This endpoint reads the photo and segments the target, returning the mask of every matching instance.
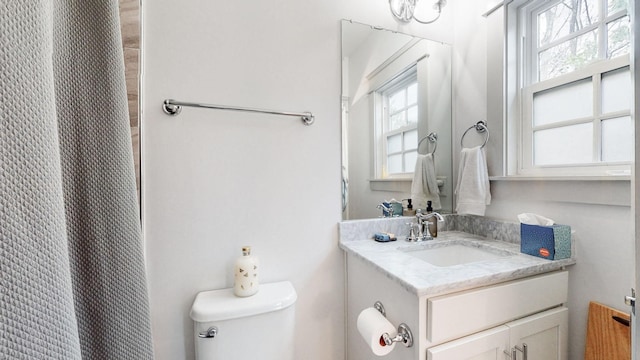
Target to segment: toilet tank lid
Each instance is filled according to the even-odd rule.
[[[295,303],[297,299],[297,294],[292,284],[288,281],[273,283],[261,284],[259,290],[255,295],[247,297],[239,297],[235,296],[232,288],[207,291],[198,293],[194,301],[190,314],[191,318],[197,322],[205,322],[220,321],[245,317],[284,309]]]

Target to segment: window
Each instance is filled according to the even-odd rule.
[[[516,119],[509,119],[519,130],[517,173],[521,175],[597,175],[618,174],[629,170],[633,155],[633,124],[631,120],[632,86],[629,63],[630,41],[630,22],[628,12],[628,0],[533,0],[516,2],[519,7],[509,14],[517,17],[510,31],[517,31],[516,43],[507,45],[509,53],[518,58],[516,84],[509,84],[517,87],[515,103],[519,105],[519,110],[514,112]]]
[[[376,128],[377,137],[376,145],[379,158],[376,162],[378,167],[378,177],[383,178],[407,176],[413,172],[417,157],[418,132],[417,128],[418,120],[418,85],[416,68],[413,67],[380,88],[376,92],[376,98],[378,105]]]

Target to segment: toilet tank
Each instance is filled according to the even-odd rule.
[[[192,307],[190,315],[194,322],[194,327],[196,360],[293,360],[294,333],[296,292],[291,283],[285,280],[284,282],[261,284],[258,293],[249,297],[236,297],[232,288],[201,292],[197,295]]]

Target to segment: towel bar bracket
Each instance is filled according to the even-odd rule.
[[[163,103],[163,111],[167,114],[173,116],[180,114],[182,107],[179,105],[174,104],[173,105],[172,100],[165,100]]]

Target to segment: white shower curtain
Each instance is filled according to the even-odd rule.
[[[0,359],[153,359],[142,242],[130,138],[122,51],[118,15],[118,1],[74,0],[0,0]]]

